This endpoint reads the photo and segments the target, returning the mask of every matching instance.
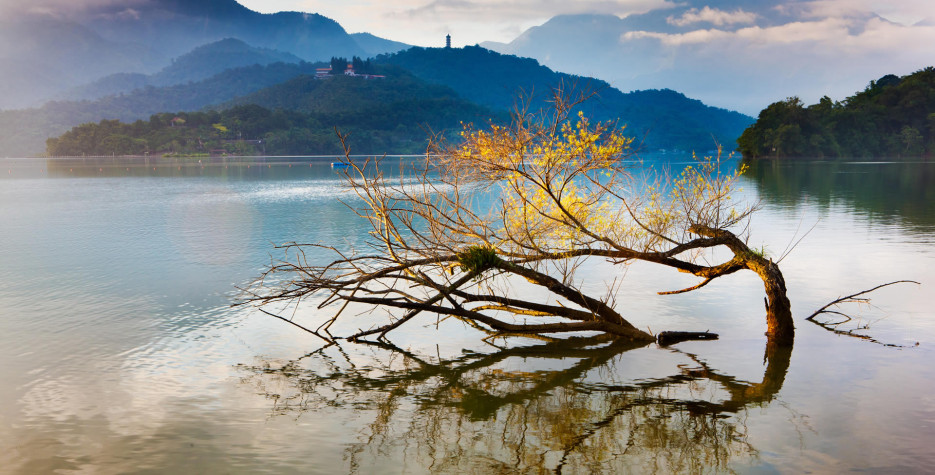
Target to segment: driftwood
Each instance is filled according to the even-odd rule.
[[[718,334],[707,332],[709,331],[701,332],[673,331],[664,331],[656,334],[657,342],[661,345],[666,346],[684,341],[695,340],[714,340],[718,339]]]

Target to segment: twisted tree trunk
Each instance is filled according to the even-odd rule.
[[[756,272],[760,277],[764,284],[766,294],[765,301],[767,325],[767,330],[766,334],[770,342],[782,345],[792,345],[794,338],[794,327],[791,309],[791,305],[786,293],[786,288],[783,276],[778,266],[770,260],[755,255],[748,262],[747,267]]]
[[[770,343],[781,345],[792,345],[794,338],[794,324],[791,311],[791,304],[788,298],[784,278],[778,266],[771,260],[751,250],[744,242],[731,232],[699,225],[695,225],[690,228],[691,232],[716,240],[730,249],[734,254],[734,258],[728,263],[719,269],[713,274],[707,273],[697,274],[710,279],[744,268],[754,271],[763,281],[766,295],[765,300],[767,327],[766,334]],[[705,271],[709,271],[713,268],[706,268]]]

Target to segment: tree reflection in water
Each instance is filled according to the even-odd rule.
[[[615,366],[621,354],[647,345],[620,341],[605,335],[558,340],[529,346],[503,347],[492,353],[467,352],[450,359],[422,356],[385,343],[373,343],[373,360],[361,365],[336,344],[276,368],[268,364],[246,368],[263,393],[276,401],[275,412],[322,411],[336,407],[375,414],[359,441],[349,446],[346,456],[352,472],[395,464],[436,472],[563,471],[568,473],[629,471],[671,473],[732,470],[731,460],[742,463],[758,456],[755,448],[748,444],[743,412],[748,407],[768,404],[780,391],[790,362],[791,348],[767,347],[765,371],[761,383],[748,382],[717,372],[694,355],[674,349],[665,349],[688,357],[689,364],[675,366],[673,374],[662,378],[615,381]],[[523,362],[549,363],[558,369],[523,371],[507,369],[509,358],[521,358]]]

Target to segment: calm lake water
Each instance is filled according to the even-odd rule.
[[[327,162],[305,160],[236,162],[4,160],[0,167],[0,473],[358,473],[489,472],[640,473],[709,472],[780,473],[857,471],[915,473],[935,471],[935,310],[935,164],[920,162],[757,162],[743,180],[743,198],[762,201],[750,241],[777,258],[794,246],[781,263],[797,320],[795,348],[766,354],[762,285],[751,272],[725,277],[694,293],[657,297],[656,292],[694,284],[690,277],[638,264],[625,270],[589,262],[585,275],[597,276],[590,289],[600,294],[605,280],[626,275],[618,299],[620,312],[638,327],[660,330],[710,330],[721,334],[719,341],[635,346],[589,336],[558,342],[517,339],[484,342],[473,329],[428,317],[390,335],[393,347],[343,343],[322,349],[322,341],[248,307],[229,307],[237,288],[256,276],[276,253],[272,244],[290,241],[361,245],[367,228],[339,199],[355,203]],[[893,285],[872,293],[872,304],[840,307],[857,318],[838,327],[872,337],[873,341],[835,334],[803,318],[834,298],[904,278],[923,283]],[[295,310],[295,320],[314,325],[322,316],[310,305]]]

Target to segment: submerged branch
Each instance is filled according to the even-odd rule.
[[[830,307],[846,303],[869,304],[870,299],[863,296],[881,288],[901,283],[909,283],[921,285],[920,282],[909,280],[899,280],[879,285],[873,288],[835,299],[817,310],[805,319],[834,334],[856,338],[873,343],[888,347],[904,348],[908,345],[904,345],[889,343],[884,343],[870,336],[858,332],[869,329],[869,324],[862,325],[848,330],[837,328],[843,324],[852,321],[853,317],[841,311],[835,310],[830,310]],[[816,317],[823,314],[827,314],[840,316],[844,320],[834,321],[820,321]]]
[[[843,303],[867,303],[871,300],[867,298],[856,298],[881,288],[892,285],[902,283],[911,283],[921,285],[920,282],[909,280],[899,280],[879,285],[870,289],[859,292],[833,300],[816,311],[804,320],[810,321],[814,321],[815,317],[823,313],[841,313],[826,310],[830,307]]]
[[[286,322],[301,329],[306,332],[311,334],[325,341],[329,344],[335,344],[334,340],[327,337],[323,336],[316,331],[308,328],[291,320],[284,317],[265,310],[261,308],[257,310],[259,310],[263,313],[267,315],[278,319]]]

